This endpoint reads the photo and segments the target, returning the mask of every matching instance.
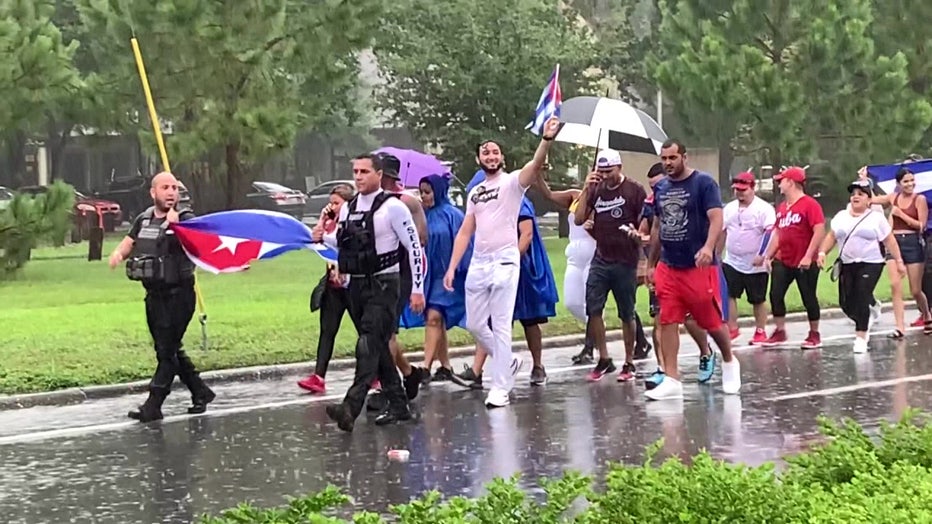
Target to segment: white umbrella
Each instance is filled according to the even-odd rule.
[[[661,127],[647,114],[620,100],[602,97],[582,96],[565,100],[560,107],[560,121],[564,124],[555,138],[556,141],[570,143],[603,149],[654,154],[659,154],[662,144],[668,137]]]

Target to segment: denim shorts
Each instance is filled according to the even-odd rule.
[[[925,248],[923,238],[917,233],[898,233],[894,235],[898,244],[904,264],[916,264],[925,262]]]

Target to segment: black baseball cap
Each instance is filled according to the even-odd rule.
[[[396,179],[400,178],[400,167],[401,169],[400,161],[396,156],[386,153],[381,153],[382,167],[383,175]]]

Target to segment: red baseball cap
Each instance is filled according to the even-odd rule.
[[[806,172],[802,167],[792,166],[787,168],[773,177],[778,182],[784,178],[788,179],[801,184],[806,181]]]
[[[755,178],[752,172],[749,171],[740,173],[733,178],[732,179],[732,188],[739,188],[744,189],[754,187],[756,182]]]

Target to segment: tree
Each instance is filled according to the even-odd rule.
[[[922,0],[875,0],[874,5],[875,22],[869,28],[879,52],[889,56],[901,53],[905,56],[908,63],[909,87],[918,96],[926,100],[932,100],[932,35],[928,30],[928,21],[932,16],[932,3]],[[932,157],[932,126],[925,130],[924,137],[916,151]]]
[[[815,174],[829,181],[852,179],[857,167],[875,158],[894,158],[915,147],[932,118],[932,108],[927,101],[908,94],[907,62],[902,54],[887,56],[877,52],[867,30],[873,19],[868,0],[858,0],[838,5],[812,0],[773,0],[762,7],[759,2],[740,0],[709,18],[700,17],[690,2],[660,2],[662,52],[655,55],[654,71],[665,92],[676,99],[676,111],[697,131],[704,126],[741,154],[753,154],[762,162],[778,166],[791,163],[820,165]],[[710,118],[704,124],[695,117]]]
[[[74,189],[70,186],[61,182],[56,182],[49,187],[47,192],[34,196],[22,194],[16,195],[7,208],[0,211],[0,280],[11,275],[23,267],[29,259],[31,251],[40,241],[47,240],[53,241],[62,239],[71,226]]]
[[[156,150],[129,42],[135,27],[161,120],[172,125],[167,139],[173,164],[204,159],[209,154],[220,152],[225,170],[226,208],[243,204],[254,175],[253,168],[264,159],[291,146],[298,131],[310,127],[325,127],[349,105],[358,76],[356,53],[368,45],[377,26],[380,3],[375,0],[308,2],[300,0],[271,0],[260,2],[220,2],[205,0],[168,0],[160,2],[110,2],[102,0],[76,0],[81,18],[90,32],[99,36],[93,42],[96,61],[110,60],[119,67],[120,75],[135,89],[138,124],[149,152]]]
[[[458,173],[471,174],[475,169],[475,146],[483,139],[502,140],[509,166],[516,167],[529,157],[539,139],[523,127],[531,121],[542,90],[555,64],[560,63],[560,81],[564,99],[585,92],[590,85],[586,70],[594,64],[595,48],[589,32],[576,18],[573,10],[562,10],[547,0],[492,0],[479,7],[453,0],[401,0],[388,6],[374,50],[384,84],[377,91],[377,104],[392,121],[410,130],[417,141],[443,148],[443,158],[454,161]],[[560,162],[561,149],[554,148],[553,162]]]
[[[77,42],[64,43],[60,30],[50,21],[55,9],[52,2],[41,0],[0,0],[0,83],[0,129],[9,153],[10,164],[8,168],[18,183],[22,183],[22,177],[25,173],[24,149],[32,131],[42,125],[48,100],[74,97],[81,87],[81,83],[72,64],[72,59],[78,46]]]

